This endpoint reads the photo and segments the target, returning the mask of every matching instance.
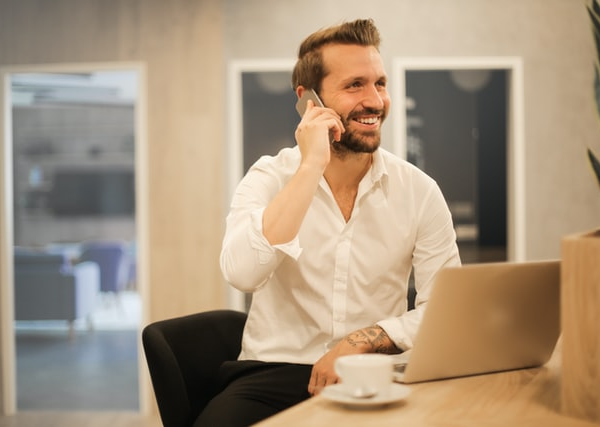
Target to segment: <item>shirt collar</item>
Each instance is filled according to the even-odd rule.
[[[380,147],[373,154],[373,160],[370,172],[371,185],[374,186],[379,184],[387,197],[388,191],[388,173],[382,152]]]

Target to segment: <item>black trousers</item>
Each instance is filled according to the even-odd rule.
[[[257,361],[231,361],[223,363],[219,372],[219,379],[222,389],[208,404],[195,422],[193,427],[247,427],[311,397],[307,391],[312,365],[277,363],[269,363]]]

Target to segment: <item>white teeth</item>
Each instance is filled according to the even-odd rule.
[[[375,124],[378,122],[378,118],[376,117],[372,117],[374,118],[361,118],[357,119],[358,122],[364,124],[368,124],[370,125]]]

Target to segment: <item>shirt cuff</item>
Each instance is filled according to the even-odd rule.
[[[413,341],[407,335],[404,330],[401,319],[393,317],[375,323],[382,328],[388,336],[394,343],[397,347],[403,351],[410,349],[413,345]]]
[[[302,252],[302,248],[300,247],[299,238],[297,235],[289,242],[272,246],[264,236],[262,225],[262,219],[264,211],[264,207],[258,210],[251,213],[252,226],[250,230],[250,236],[252,248],[257,250],[259,255],[259,261],[261,264],[265,264],[269,262],[275,254],[275,248],[296,260],[297,260]]]

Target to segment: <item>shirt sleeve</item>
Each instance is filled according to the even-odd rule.
[[[381,321],[377,323],[389,336],[399,349],[406,350],[412,348],[432,289],[436,274],[440,269],[461,264],[451,215],[443,196],[438,186],[433,185],[420,208],[418,214],[418,224],[417,233],[413,255],[413,270],[417,295],[414,309],[409,311],[398,317],[392,317]]]
[[[290,256],[296,259],[300,256],[301,252],[298,236],[285,244],[271,245],[263,235],[262,220],[264,211],[268,203],[280,188],[277,181],[264,171],[255,169],[250,171],[241,182],[237,189],[232,201],[231,208],[226,220],[226,229],[220,256],[220,266],[226,281],[239,290],[245,292],[253,292],[262,287],[269,279],[278,265],[285,256]]]

